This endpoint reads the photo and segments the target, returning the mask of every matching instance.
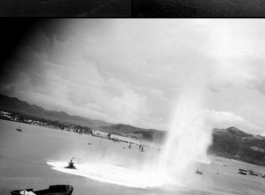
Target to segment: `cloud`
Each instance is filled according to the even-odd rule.
[[[16,56],[0,69],[4,73],[0,83],[2,92],[9,93],[21,97],[30,103],[38,104],[50,109],[64,110],[70,113],[105,120],[112,122],[125,123],[148,128],[167,129],[174,107],[182,92],[188,89],[196,91],[194,96],[202,98],[205,102],[204,107],[211,111],[211,120],[218,124],[239,126],[243,129],[257,131],[261,128],[254,125],[258,122],[262,126],[265,114],[264,101],[262,96],[265,92],[263,85],[265,69],[262,65],[264,60],[262,56],[265,50],[262,45],[264,37],[263,28],[259,23],[219,20],[187,20],[183,21],[167,20],[55,20],[39,25],[23,43],[17,51]],[[251,66],[257,60],[259,65]],[[257,90],[261,95],[257,96]]]
[[[1,83],[1,90],[11,92],[18,97],[28,101],[50,109],[65,110],[72,114],[83,115],[94,118],[106,120],[110,122],[130,124],[132,125],[137,124],[142,125],[144,118],[148,116],[148,111],[146,107],[146,97],[139,94],[131,88],[130,84],[122,82],[118,79],[113,77],[105,78],[98,69],[97,62],[93,60],[84,60],[81,55],[76,59],[79,63],[70,64],[66,65],[62,64],[56,64],[49,62],[44,62],[36,58],[34,60],[35,67],[31,66],[22,69],[17,66],[15,71],[12,72],[13,79],[11,83]],[[109,89],[105,90],[107,86]],[[112,89],[115,88],[116,92]]]
[[[249,64],[244,60],[246,59],[236,59],[236,55],[235,57],[228,57],[227,56],[225,60],[220,60],[219,62],[215,64],[211,67],[212,69],[211,82],[209,82],[209,88],[211,91],[216,93],[224,90],[228,90],[234,88],[249,88],[249,83],[250,83],[257,79],[257,75],[254,72],[253,67],[249,66]]]
[[[265,95],[265,85],[264,87],[265,83],[265,78],[261,79],[256,79],[250,82],[249,84],[249,88],[252,89],[257,90],[260,94]]]
[[[1,82],[0,85],[0,91],[4,94],[13,96],[15,93],[14,94],[15,90],[15,86],[14,84]]]
[[[252,70],[252,74],[256,76],[251,80],[249,82],[247,86],[248,89],[255,90],[261,94],[262,95],[264,95],[265,93],[265,86],[264,88],[265,80],[265,68],[264,64],[265,58],[263,57],[259,58],[253,58],[249,60],[249,66],[251,66]]]
[[[227,128],[233,126],[238,128],[244,131],[251,133],[259,133],[265,130],[264,129],[264,128],[251,122],[246,120],[242,117],[231,112],[222,111],[206,110],[205,115],[206,113],[206,118],[208,123],[212,125],[213,128]]]

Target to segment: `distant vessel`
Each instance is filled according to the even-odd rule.
[[[49,195],[54,194],[67,195],[71,195],[73,191],[73,186],[69,185],[53,185],[48,187],[50,188],[48,189],[46,189],[37,191],[33,191],[33,189],[15,190],[11,192],[10,191],[11,195],[19,195],[23,194],[27,195]]]
[[[201,170],[200,172],[197,168],[196,174],[203,174]]]
[[[20,127],[15,130],[22,132],[22,129]]]
[[[75,165],[74,167],[73,159],[75,158],[72,158],[68,164],[69,165],[64,168],[72,169],[76,169]]]
[[[243,175],[247,175],[248,171],[248,170],[241,169],[240,168],[238,173]]]

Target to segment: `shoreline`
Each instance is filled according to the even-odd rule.
[[[111,134],[114,136],[113,139],[110,139],[106,137],[102,136],[92,135],[84,133],[80,133],[73,131],[69,131],[58,128],[49,127],[47,126],[34,124],[17,121],[5,119],[0,119],[0,120],[12,122],[17,122],[23,124],[31,125],[34,126],[43,127],[49,129],[64,131],[65,131],[77,134],[91,136],[97,138],[99,138],[109,140],[115,142],[123,142],[129,144],[133,144],[138,146],[141,145],[148,148],[153,149],[160,151],[163,145],[159,145],[159,144],[146,141],[142,140],[132,139],[134,138],[126,137],[121,135]],[[231,160],[248,164],[249,165],[253,165],[259,167],[265,167],[265,166],[257,164],[247,162],[232,158],[221,156],[215,154],[211,154],[207,153],[207,156],[217,158],[221,158],[229,160]],[[101,132],[103,132],[102,130]]]

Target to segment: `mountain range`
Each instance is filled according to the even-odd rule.
[[[105,132],[116,134],[124,136],[138,139],[143,140],[149,141],[157,143],[163,143],[163,142],[165,139],[166,135],[166,131],[162,131],[153,129],[145,129],[132,126],[124,124],[113,124],[115,125],[106,126],[102,126],[98,127],[98,130]]]
[[[35,105],[31,105],[24,101],[19,100],[19,99],[14,97],[10,97],[0,94],[0,110],[21,113],[26,114],[30,116],[48,119],[50,120],[54,120],[65,123],[75,124],[79,125],[86,126],[93,129],[125,136],[139,139],[143,139],[148,141],[161,142],[165,137],[165,132],[153,129],[146,129],[134,127],[129,125],[121,124],[113,124],[100,120],[95,120],[79,116],[74,116],[70,115],[63,111],[60,112],[47,110],[39,106]]]
[[[224,157],[242,161],[246,162],[260,165],[265,166],[265,137],[258,135],[254,135],[244,132],[240,130],[235,127],[230,127],[226,129],[213,129],[213,141],[212,145],[208,148],[208,153],[213,154]]]
[[[47,110],[39,106],[35,105],[31,105],[24,101],[22,101],[14,97],[10,97],[0,94],[0,110],[23,113],[31,116],[48,119],[51,120],[58,120],[56,121],[71,123],[84,126],[87,126],[91,128],[99,126],[107,126],[112,124],[104,121],[99,120],[95,120],[79,116],[76,116],[70,115],[63,111],[60,112]]]
[[[79,116],[74,116],[70,115],[65,112],[50,111],[36,105],[31,105],[26,102],[13,97],[10,97],[0,94],[0,110],[7,111],[22,113],[36,117],[44,118],[57,121],[71,123],[86,126],[101,131],[124,136],[134,138],[141,140],[151,141],[157,143],[162,144],[165,140],[168,132],[152,129],[145,129],[132,126],[124,124],[114,124],[108,123],[104,121],[91,119]],[[254,135],[245,132],[235,127],[230,127],[226,129],[213,129],[212,145],[208,149],[208,153],[228,158],[234,159],[251,163],[265,166],[265,137],[258,135]]]

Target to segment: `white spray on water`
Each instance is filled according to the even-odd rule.
[[[206,125],[204,113],[205,89],[206,89],[205,74],[202,72],[192,70],[193,75],[188,77],[189,79],[184,75],[185,80],[186,83],[179,92],[174,114],[172,116],[171,123],[166,141],[162,148],[161,154],[156,163],[145,162],[145,168],[141,170],[135,170],[122,167],[104,164],[81,164],[77,170],[69,170],[62,168],[65,163],[59,162],[54,163],[48,162],[49,165],[53,166],[53,169],[71,174],[75,174],[96,180],[130,187],[145,188],[160,186],[168,184],[172,184],[188,186],[192,183],[196,169],[196,161],[209,163],[209,159],[207,157],[207,147],[211,144],[212,136],[211,128]]]
[[[207,150],[212,141],[212,134],[211,127],[206,124],[205,115],[204,104],[206,100],[205,96],[207,84],[207,77],[204,71],[193,71],[194,74],[187,79],[182,83],[186,83],[181,89],[177,101],[174,113],[172,116],[171,123],[168,132],[167,138],[162,151],[159,162],[158,169],[162,176],[168,180],[172,181],[176,184],[188,186],[194,178],[194,175],[197,168],[195,162],[210,163],[210,160],[207,156]]]

